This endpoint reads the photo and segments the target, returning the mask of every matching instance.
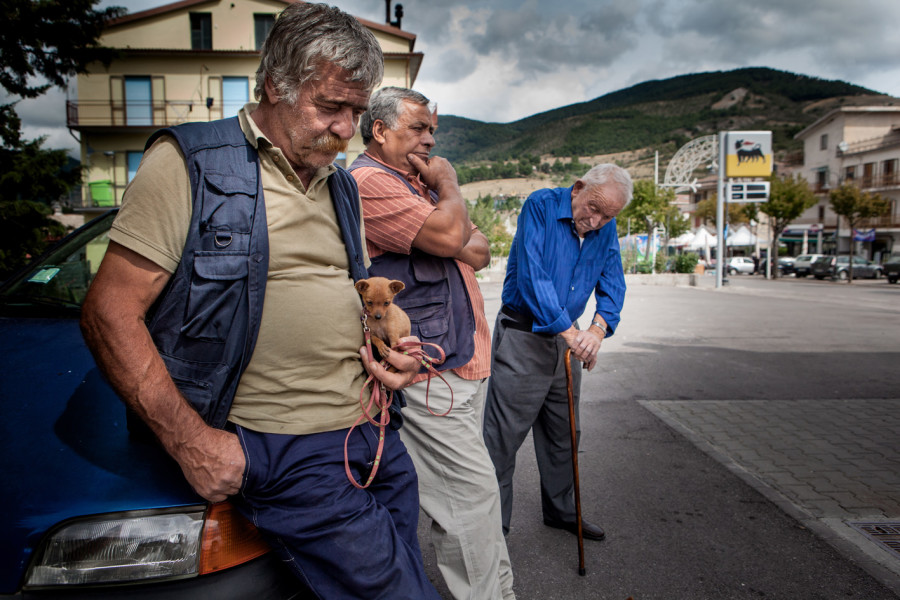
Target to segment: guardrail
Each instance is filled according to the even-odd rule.
[[[221,102],[214,102],[208,107],[206,103],[193,100],[184,100],[169,99],[158,101],[132,102],[102,100],[92,101],[66,101],[67,127],[75,128],[88,127],[154,127],[169,126],[187,122],[203,122],[221,118],[223,109]]]

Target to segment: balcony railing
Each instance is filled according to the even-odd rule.
[[[835,153],[837,157],[846,156],[883,149],[900,145],[900,131],[893,131],[883,136],[859,141],[849,144],[843,148],[837,147]]]
[[[91,127],[163,127],[188,122],[199,122],[222,118],[223,108],[221,101],[215,100],[208,106],[205,102],[190,100],[166,100],[145,102],[99,101],[67,101],[67,126],[71,128]],[[230,114],[236,113],[240,106],[228,107]]]
[[[896,173],[889,173],[887,174],[857,177],[842,177],[838,183],[840,185],[847,183],[851,183],[863,190],[884,189],[900,188],[900,176]],[[826,188],[820,191],[828,191]]]

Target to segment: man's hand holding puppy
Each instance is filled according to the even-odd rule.
[[[387,387],[392,390],[397,390],[408,386],[419,372],[420,364],[418,358],[399,352],[390,352],[386,358],[387,362],[395,368],[397,372],[390,372],[376,360],[368,355],[366,347],[360,347],[360,356],[367,371]],[[400,342],[420,342],[416,336],[402,337]]]

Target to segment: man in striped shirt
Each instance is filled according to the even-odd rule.
[[[428,342],[431,335],[439,335],[449,356],[459,356],[458,365],[441,373],[452,389],[452,410],[441,418],[451,404],[450,389],[437,379],[429,386],[423,374],[403,391],[408,405],[403,409],[402,437],[418,472],[421,509],[433,520],[432,535],[439,567],[454,598],[513,599],[512,574],[501,524],[497,479],[482,437],[482,418],[487,378],[490,372],[490,333],[475,272],[489,265],[489,241],[470,221],[453,166],[442,157],[432,156],[436,115],[426,97],[412,90],[388,87],[373,94],[367,112],[361,117],[360,130],[367,150],[349,167],[358,184],[362,202],[367,251],[374,264],[370,272],[380,276],[379,265],[400,265],[408,288],[397,296],[398,303],[417,294],[418,288],[441,289],[449,306],[435,310],[428,292],[420,295],[424,300],[405,305],[413,323],[413,334]]]

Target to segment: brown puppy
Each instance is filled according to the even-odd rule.
[[[400,338],[410,335],[410,320],[404,311],[398,306],[393,303],[393,297],[405,287],[403,282],[382,277],[372,277],[357,281],[355,286],[363,301],[365,313],[368,317],[366,321],[371,333],[371,339],[382,358],[387,357],[392,347],[396,346]]]

